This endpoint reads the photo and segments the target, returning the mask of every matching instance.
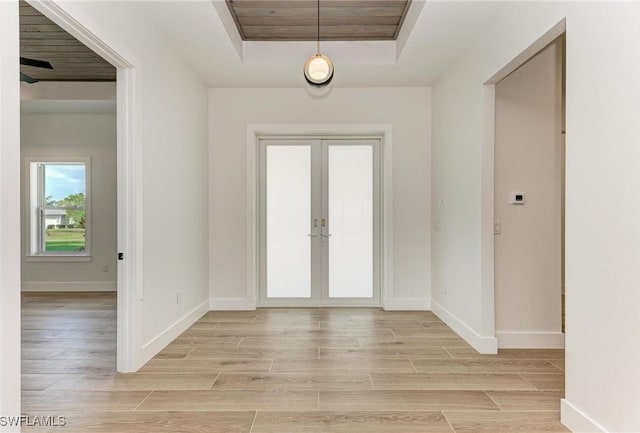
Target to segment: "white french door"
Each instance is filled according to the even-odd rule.
[[[259,275],[260,306],[380,306],[381,190],[380,139],[260,139],[259,144],[260,213],[259,224]]]

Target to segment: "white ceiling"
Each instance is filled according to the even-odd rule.
[[[423,86],[432,84],[461,51],[471,43],[502,2],[466,1],[430,1],[426,1],[396,65],[358,65],[336,64],[335,87]],[[212,2],[203,0],[182,1],[145,2],[148,12],[167,36],[183,54],[184,58],[210,87],[303,87],[302,66],[306,59],[293,54],[290,61],[272,65],[253,65],[243,64]]]

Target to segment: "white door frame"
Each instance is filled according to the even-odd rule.
[[[495,113],[495,85],[530,59],[546,46],[560,36],[566,31],[566,20],[562,19],[539,38],[531,43],[527,48],[487,79],[482,86],[483,110],[483,128],[481,166],[481,250],[480,254],[481,264],[481,282],[482,302],[481,313],[483,335],[491,335],[493,338],[477,338],[476,334],[458,326],[453,329],[460,334],[481,353],[490,354],[497,354],[497,340],[495,332],[495,270],[494,227],[494,185]]]
[[[311,139],[344,139],[365,137],[380,139],[381,145],[381,194],[382,198],[381,209],[381,274],[380,289],[383,308],[392,307],[394,298],[393,285],[393,194],[392,171],[392,125],[333,125],[313,124],[309,125],[293,124],[267,124],[265,125],[247,125],[247,132],[247,258],[247,288],[245,309],[252,310],[258,306],[259,286],[259,178],[258,171],[259,155],[258,148],[260,139],[293,137]]]
[[[123,47],[113,47],[93,33],[52,0],[26,0],[29,4],[117,68],[117,237],[118,251],[124,253],[124,260],[118,261],[117,302],[117,372],[131,372],[136,371],[142,358],[142,322],[141,302],[143,297],[142,269],[142,151],[137,126],[141,111],[139,92],[141,87],[140,62]]]
[[[20,113],[19,70],[19,48],[18,1],[0,2],[0,348],[0,413],[7,416],[17,416],[21,413],[20,384],[20,343],[21,339],[20,292],[20,224],[20,192],[18,187],[20,179]],[[11,427],[6,428],[0,427],[0,431],[20,431]]]
[[[259,135],[258,140],[258,266],[258,296],[257,307],[301,307],[305,306],[316,307],[381,307],[381,267],[382,223],[381,189],[382,173],[381,160],[382,140],[380,136],[325,136],[317,137],[301,136]],[[330,146],[366,145],[371,147],[373,152],[372,159],[373,182],[372,186],[373,206],[373,296],[369,298],[330,298],[329,293],[329,285],[327,280],[329,257],[329,241],[322,235],[309,240],[317,247],[311,249],[311,296],[307,298],[267,298],[265,277],[267,270],[265,253],[266,247],[266,153],[268,146],[288,146],[307,146],[311,149],[311,215],[316,216],[315,222],[324,221],[329,222],[328,207],[329,196],[327,187],[328,177],[328,151]],[[316,230],[324,231],[324,224],[320,227],[316,225]],[[310,237],[315,228],[309,227]],[[326,229],[331,230],[330,224]]]

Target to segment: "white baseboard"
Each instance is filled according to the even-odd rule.
[[[481,354],[497,354],[497,339],[494,337],[485,337],[480,335],[465,323],[435,301],[432,301],[432,311],[446,324],[472,346]]]
[[[565,337],[563,333],[559,332],[496,332],[496,336],[498,340],[498,348],[511,349],[564,349],[565,345]]]
[[[245,298],[211,298],[209,309],[212,311],[251,311],[256,309],[256,300]],[[427,311],[431,309],[431,299],[426,298],[396,298],[392,300],[385,300],[384,305],[384,310],[395,311]]]
[[[105,291],[117,291],[117,282],[113,281],[114,282],[37,282],[23,281],[21,284],[23,292],[82,292]]]
[[[140,367],[150,360],[154,356],[208,312],[209,308],[209,301],[206,300],[179,319],[162,332],[143,345],[140,362]]]
[[[570,430],[575,433],[606,433],[606,430],[593,420],[565,399],[561,399],[561,422]]]
[[[383,306],[384,310],[391,311],[423,311],[431,309],[431,299],[425,297],[423,298],[402,298],[384,299]]]
[[[214,311],[252,311],[256,309],[256,302],[254,299],[240,298],[211,298],[209,305],[209,310]]]

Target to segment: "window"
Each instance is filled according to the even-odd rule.
[[[88,193],[89,167],[89,159],[70,159],[62,161],[29,161],[31,233],[30,240],[30,256],[49,257],[67,257],[71,256],[86,257],[90,256],[89,247],[89,197]]]

